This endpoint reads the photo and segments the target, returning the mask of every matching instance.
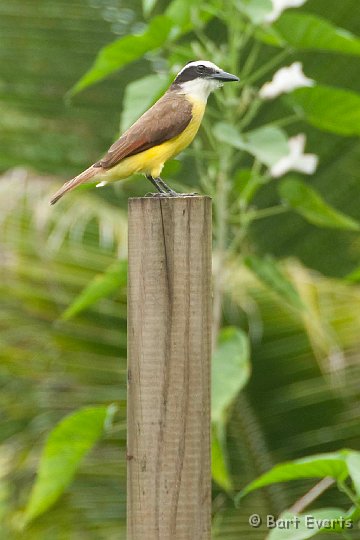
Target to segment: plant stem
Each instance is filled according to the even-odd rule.
[[[279,127],[283,127],[289,125],[294,122],[298,121],[301,119],[298,114],[293,114],[281,119],[271,122],[271,125],[274,125]]]
[[[205,132],[211,147],[213,151],[218,151],[219,144],[218,143],[215,139],[213,135],[211,127],[208,122],[207,119],[203,119],[202,125],[203,123],[203,128]]]
[[[290,54],[290,51],[287,49],[282,51],[278,55],[274,57],[268,62],[263,65],[248,78],[242,81],[244,85],[249,84],[255,82],[262,77],[269,71],[276,67],[280,63]]]
[[[347,485],[342,481],[338,481],[338,486],[339,490],[346,494],[356,507],[360,508],[360,503],[357,497]]]
[[[215,348],[221,324],[222,309],[223,283],[222,279],[223,275],[223,268],[226,254],[227,218],[228,180],[227,175],[228,169],[228,165],[226,157],[229,153],[224,150],[224,157],[220,163],[220,169],[218,173],[216,195],[217,202],[216,209],[216,250],[217,260],[215,261],[214,278],[213,320],[212,336],[213,342],[213,350]]]
[[[275,206],[259,210],[255,210],[251,212],[250,219],[252,221],[269,217],[285,213],[291,210],[287,207],[283,205],[277,205]]]
[[[249,54],[247,59],[241,72],[242,77],[243,77],[245,81],[248,74],[252,69],[258,57],[259,53],[261,49],[261,45],[259,42],[255,41]]]
[[[233,169],[234,151],[233,147],[217,144],[216,148],[219,158],[219,169],[217,177],[216,194],[216,212],[215,216],[216,234],[216,254],[217,258],[215,262],[214,275],[213,325],[212,331],[213,349],[216,345],[221,324],[223,295],[223,286],[224,266],[226,255],[229,219],[228,197],[230,186],[229,177]],[[229,25],[228,32],[229,39],[228,52],[228,60],[229,69],[235,74],[238,66],[239,56],[245,42],[241,40],[241,32],[239,32],[239,20],[237,12],[234,8],[233,4],[229,2],[227,5]],[[228,106],[228,102],[232,102],[235,96],[236,88],[230,86],[226,89],[225,97],[222,107],[225,119],[231,124],[234,122],[233,108]]]
[[[260,108],[263,102],[259,99],[255,98],[252,102],[246,113],[243,117],[239,124],[239,130],[243,132],[244,128],[248,126],[256,115]]]
[[[259,161],[255,159],[252,174],[252,175],[249,181],[242,191],[240,199],[240,205],[244,213],[257,192],[260,187],[265,184],[268,180],[267,176],[261,176],[260,173],[261,169],[261,165]]]
[[[335,483],[334,479],[330,477],[325,477],[312,488],[302,497],[295,502],[293,506],[288,510],[296,514],[301,513],[321,495]]]

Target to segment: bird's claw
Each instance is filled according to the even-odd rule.
[[[145,197],[151,197],[155,198],[160,197],[167,197],[170,195],[167,193],[162,193],[158,192],[152,193],[153,192],[149,192],[145,194]]]
[[[162,198],[169,197],[182,197],[180,198],[186,197],[199,196],[199,193],[195,192],[191,193],[178,193],[174,191],[163,193],[157,192],[155,193],[149,192],[145,194],[145,197],[152,197],[156,198],[158,197]]]

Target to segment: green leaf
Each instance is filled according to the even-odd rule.
[[[322,531],[333,531],[337,529],[331,525],[331,520],[336,523],[345,516],[346,512],[339,508],[324,508],[319,510],[313,510],[304,515],[300,514],[295,514],[288,511],[283,512],[279,517],[278,520],[285,524],[290,524],[288,529],[282,528],[280,523],[277,528],[272,528],[266,539],[269,540],[304,540],[315,537]]]
[[[173,0],[166,9],[165,15],[173,21],[174,25],[181,30],[181,34],[191,30],[194,25],[200,26],[211,19],[213,15],[206,10],[206,3],[199,2],[197,3],[192,0]],[[179,33],[175,31],[171,36],[178,37]]]
[[[241,169],[234,175],[232,183],[232,189],[235,197],[240,199],[247,206],[251,201],[260,187],[264,184],[264,177],[250,169]]]
[[[251,169],[241,169],[236,172],[236,173],[233,179],[232,184],[232,188],[236,194],[242,194],[243,192],[247,187],[253,175],[253,173]]]
[[[173,0],[169,5],[165,11],[165,15],[169,18],[178,26],[183,28],[188,26],[191,20],[191,11],[193,4],[192,0]]]
[[[335,26],[325,19],[312,14],[297,11],[291,12],[284,13],[272,26],[279,38],[296,49],[304,49],[330,51],[353,55],[360,55],[360,39],[355,36],[346,30]],[[281,43],[275,43],[272,36],[269,44],[276,45]]]
[[[285,300],[289,305],[298,310],[304,309],[304,306],[297,291],[293,285],[282,272],[275,260],[268,256],[262,258],[252,255],[246,257],[244,260],[245,265],[250,269],[261,282],[278,296],[283,301]]]
[[[347,90],[320,85],[312,87],[295,90],[291,95],[282,98],[289,104],[303,114],[307,121],[317,128],[334,133],[346,136],[356,136],[360,135],[360,94]]]
[[[356,283],[360,282],[360,268],[358,268],[356,269],[346,276],[345,275],[345,280],[351,283]]]
[[[257,489],[276,483],[289,481],[302,478],[320,478],[331,477],[338,481],[344,480],[348,475],[348,471],[345,459],[348,451],[341,451],[336,453],[320,454],[293,461],[282,463],[277,465],[267,472],[246,486],[238,496],[240,498]]]
[[[248,337],[242,330],[232,327],[222,328],[219,334],[218,345],[213,355],[212,362],[212,401],[211,405],[212,431],[212,477],[224,490],[229,492],[232,488],[232,484],[227,462],[226,435],[226,416],[229,408],[240,391],[246,384],[250,376],[250,351]]]
[[[236,4],[239,10],[243,13],[255,24],[259,24],[263,22],[267,14],[271,13],[273,6],[271,0],[237,0]]]
[[[267,165],[271,166],[289,153],[288,140],[284,131],[277,127],[273,126],[265,126],[244,134],[245,144],[245,149],[254,155],[258,160]]]
[[[232,327],[222,328],[219,334],[218,345],[213,355],[212,362],[212,393],[211,416],[213,422],[219,422],[223,421],[227,410],[236,397],[240,390],[244,387],[248,380],[250,375],[250,355],[248,337],[242,330]]]
[[[285,132],[278,127],[269,125],[241,134],[237,131],[235,127],[224,122],[219,122],[214,127],[214,135],[220,141],[229,144],[234,147],[248,152],[254,156],[260,161],[268,166],[272,166],[283,157],[289,154],[288,140]]]
[[[350,476],[351,476],[357,496],[360,497],[360,452],[352,451],[348,451],[346,458],[346,462]]]
[[[211,461],[212,479],[225,491],[229,493],[233,488],[233,486],[228,465],[225,434],[221,428],[225,426],[213,423],[212,426],[211,449]]]
[[[95,277],[80,294],[61,316],[61,319],[68,320],[95,303],[100,299],[108,296],[120,289],[126,287],[127,279],[127,261],[121,260],[114,263],[102,274]]]
[[[358,505],[353,505],[348,511],[345,516],[345,519],[350,520],[351,520],[352,523],[357,523],[359,527],[360,513],[360,509]],[[338,531],[341,532],[343,531]]]
[[[46,511],[49,507],[53,505],[71,482],[81,461],[85,455],[101,437],[104,429],[104,425],[109,411],[108,407],[100,406],[80,409],[66,417],[51,431],[46,443],[41,457],[37,477],[30,496],[25,512],[25,519],[27,523]]]
[[[143,33],[139,35],[129,35],[119,39],[101,49],[97,56],[93,65],[90,69],[76,84],[71,90],[69,94],[73,95],[87,87],[103,79],[128,64],[142,57],[145,53],[158,48],[168,39],[173,23],[169,17],[163,16],[158,16],[153,18]]]
[[[320,227],[333,228],[352,231],[359,231],[360,225],[355,220],[336,210],[326,203],[316,191],[299,180],[293,179],[289,179],[282,181],[279,187],[279,192],[282,200],[286,203],[299,214],[311,223]]]
[[[150,15],[158,0],[142,0],[142,5],[144,16],[147,17]]]
[[[126,87],[123,103],[123,109],[121,117],[121,133],[129,127],[150,107],[163,92],[169,84],[169,78],[167,75],[157,74],[151,74],[128,84]]]
[[[282,37],[278,31],[272,26],[264,26],[266,25],[256,28],[255,35],[254,33],[256,39],[268,45],[276,47],[286,47],[287,45],[286,41]]]

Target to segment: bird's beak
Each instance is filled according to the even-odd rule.
[[[214,73],[211,77],[211,78],[224,82],[239,81],[240,79],[236,76],[230,73],[223,71],[218,72],[220,73]]]

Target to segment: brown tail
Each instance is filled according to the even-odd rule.
[[[77,186],[89,180],[95,176],[100,172],[99,167],[91,166],[80,174],[74,178],[65,183],[53,196],[50,201],[50,205],[54,205],[64,194],[73,189]]]

